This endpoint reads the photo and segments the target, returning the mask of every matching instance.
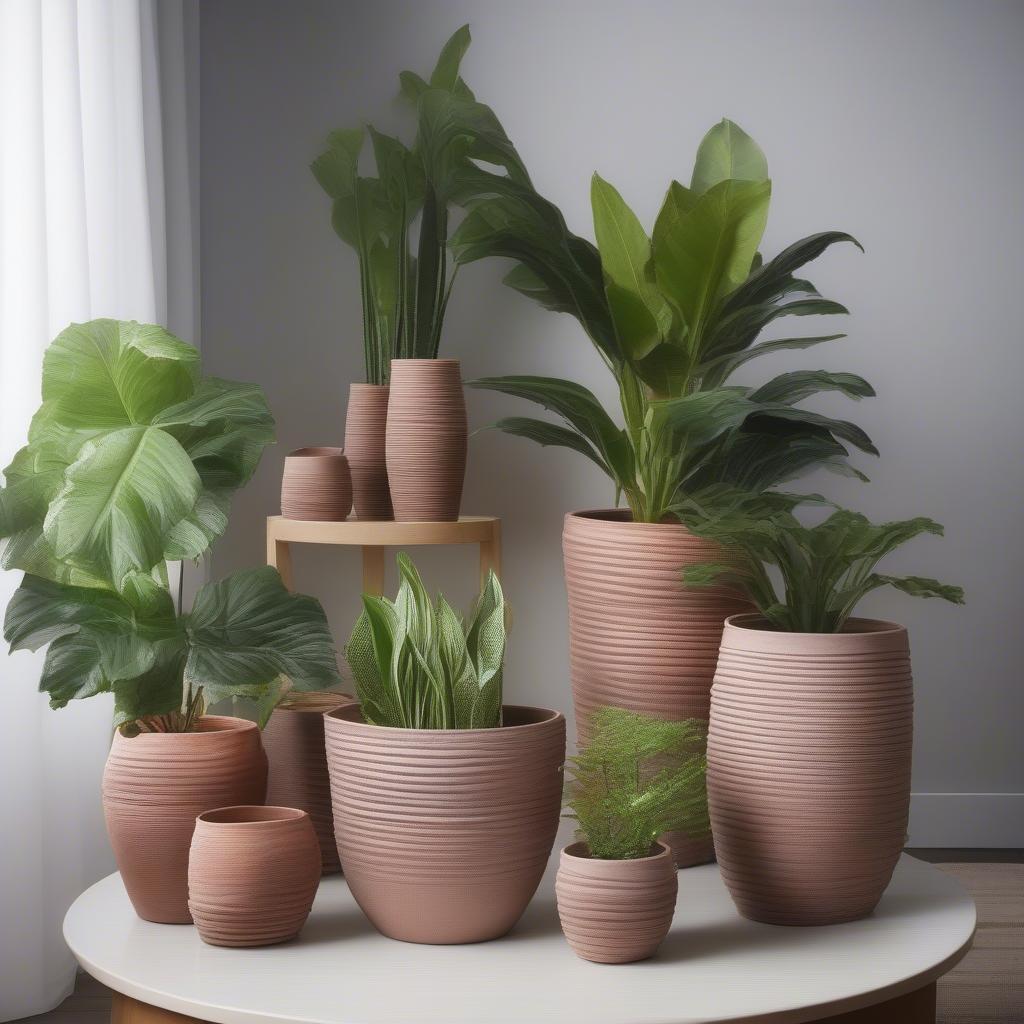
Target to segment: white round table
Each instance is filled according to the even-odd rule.
[[[541,1024],[696,1024],[700,1022],[896,1022],[910,1024],[934,1020],[934,983],[968,951],[975,928],[974,902],[955,881],[928,864],[904,856],[878,909],[867,920],[822,928],[790,928],[755,924],[738,917],[714,864],[680,871],[678,906],[673,928],[655,959],[633,965],[601,966],[576,959],[561,934],[552,895],[557,850],[540,891],[519,925],[504,939],[468,946],[424,946],[393,941],[377,934],[353,901],[342,876],[323,880],[311,916],[298,940],[279,946],[240,950],[205,946],[192,926],[151,924],[136,918],[117,873],[102,880],[78,897],[64,921],[64,936],[83,968],[115,992],[114,1024],[176,1024],[193,1019],[228,1024],[295,1022],[314,1024]]]

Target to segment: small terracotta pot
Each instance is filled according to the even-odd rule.
[[[292,695],[276,708],[264,729],[262,737],[269,764],[267,802],[272,805],[300,808],[308,812],[320,843],[322,858],[322,873],[328,874],[340,871],[340,862],[335,841],[329,779],[325,753],[323,716],[325,712],[353,701],[347,695],[310,693]]]
[[[281,503],[282,515],[290,519],[321,521],[341,521],[347,518],[352,506],[352,485],[347,457],[339,447],[307,447],[295,450],[286,457],[282,482]]]
[[[145,733],[129,739],[115,733],[103,776],[102,793],[107,829],[123,882],[138,916],[159,923],[189,923],[187,870],[189,849],[197,815],[208,810],[237,803],[258,804],[265,800],[267,764],[256,723],[236,718],[209,715],[199,718],[196,731],[188,733]]]
[[[394,519],[388,480],[385,447],[389,389],[387,385],[352,383],[350,387],[345,430],[345,452],[351,472],[354,506],[357,519],[365,521],[385,521]]]
[[[265,946],[290,940],[298,934],[309,915],[320,879],[320,848],[309,815],[301,809],[271,806],[237,806],[211,810],[198,816],[191,846],[188,871],[189,907],[201,938],[210,945],[237,947]]]
[[[391,362],[390,393],[387,418],[386,455],[388,476],[395,519],[401,521],[455,521],[459,517],[467,454],[467,419],[459,361],[454,359],[396,359]]]
[[[722,876],[741,914],[753,920],[784,925],[824,925],[861,918],[874,908],[889,882],[905,842],[909,807],[914,699],[906,628],[877,620],[851,619],[838,635],[775,632],[756,614],[730,617],[726,625],[712,694],[707,773],[711,821]]]
[[[565,747],[565,719],[559,712],[506,705],[501,728],[468,730],[428,730],[389,728],[364,723],[358,703],[332,711],[324,718],[338,850],[352,895],[377,929],[389,937],[416,943],[445,944],[478,942],[501,937],[515,925],[531,899],[544,872],[558,826]]]
[[[669,846],[659,842],[650,856],[627,860],[606,860],[591,857],[586,842],[577,842],[562,849],[556,881],[556,898],[562,929],[571,947],[581,958],[598,963],[617,964],[634,962],[652,957],[668,932],[674,915],[677,895],[677,870]]]
[[[598,510],[568,514],[564,522],[563,553],[569,612],[570,665],[578,738],[582,745],[590,735],[590,717],[601,706],[618,707],[671,720],[708,719],[710,692],[724,620],[728,615],[750,610],[750,604],[728,588],[684,588],[680,577],[683,567],[692,563],[728,561],[729,556],[717,543],[695,536],[679,523],[633,523],[628,510]],[[711,838],[692,840],[680,832],[665,835],[680,868],[713,860],[714,853]]]

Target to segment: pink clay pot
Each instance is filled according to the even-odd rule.
[[[305,447],[293,451],[286,457],[282,480],[281,503],[282,516],[291,519],[317,521],[344,521],[352,508],[352,485],[348,461],[342,449],[335,447]]]
[[[410,942],[436,944],[472,943],[501,937],[516,924],[534,894],[545,869],[558,826],[565,747],[565,719],[559,712],[505,705],[503,726],[494,729],[432,730],[390,728],[366,724],[356,703],[329,713],[324,719],[338,849],[351,892],[373,925],[386,936]]]
[[[386,460],[386,430],[389,390],[387,385],[352,383],[350,387],[345,430],[345,450],[351,473],[354,506],[357,519],[364,521],[386,521],[394,518],[388,480]]]
[[[670,848],[659,842],[651,856],[628,860],[605,860],[591,857],[586,843],[578,842],[562,849],[556,883],[556,897],[562,929],[571,947],[581,958],[598,963],[615,964],[634,962],[652,957],[668,932],[674,915],[677,895],[677,871]]]
[[[851,618],[841,634],[809,634],[772,631],[757,614],[730,617],[725,627],[712,695],[707,774],[711,822],[722,876],[742,916],[758,921],[787,925],[825,925],[857,919],[870,913],[884,893],[905,843],[909,808],[913,718],[912,680],[907,630],[895,623]]]
[[[590,733],[589,719],[602,705],[623,708],[671,720],[708,719],[711,687],[724,620],[731,614],[750,610],[750,604],[726,588],[684,588],[680,577],[684,565],[730,560],[719,544],[695,536],[679,523],[634,523],[628,510],[596,510],[569,514],[564,518],[563,553],[569,612],[570,665],[578,739],[584,745]],[[680,832],[664,835],[680,868],[711,861],[714,855],[711,838],[692,840]]]
[[[290,940],[298,934],[309,915],[320,879],[320,848],[310,817],[303,809],[271,806],[237,806],[217,809],[199,815],[192,840],[188,871],[189,907],[201,938],[210,945],[237,947],[265,946]]]
[[[190,923],[187,874],[189,850],[197,815],[214,808],[239,803],[262,804],[266,793],[267,763],[256,723],[232,717],[207,715],[198,719],[196,731],[188,733],[143,733],[130,739],[115,733],[102,781],[103,806],[112,848],[127,892],[139,918],[160,923]]]

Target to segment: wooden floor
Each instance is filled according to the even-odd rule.
[[[972,860],[967,862],[939,864],[940,868],[959,880],[971,893],[977,902],[979,923],[974,947],[962,963],[938,984],[938,1024],[1024,1024],[1024,863],[983,863]],[[35,1024],[109,1024],[110,998],[108,991],[84,973],[79,978],[75,993],[53,1012],[29,1019]]]

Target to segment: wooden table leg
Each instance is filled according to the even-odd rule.
[[[267,564],[277,568],[283,583],[287,589],[293,590],[294,586],[290,545],[285,541],[279,540],[268,532],[267,541]]]
[[[495,521],[491,527],[490,536],[486,541],[481,541],[479,546],[480,576],[481,588],[486,581],[488,573],[492,569],[500,579],[501,573],[501,544],[500,521]]]
[[[377,546],[363,546],[362,551],[362,571],[363,575],[362,592],[367,594],[382,595],[384,591],[385,579],[385,564],[386,548]]]
[[[906,995],[863,1009],[821,1019],[813,1024],[936,1024],[936,984],[933,983]]]
[[[111,1024],[196,1024],[200,1019],[160,1008],[134,999],[117,992],[112,992]]]

